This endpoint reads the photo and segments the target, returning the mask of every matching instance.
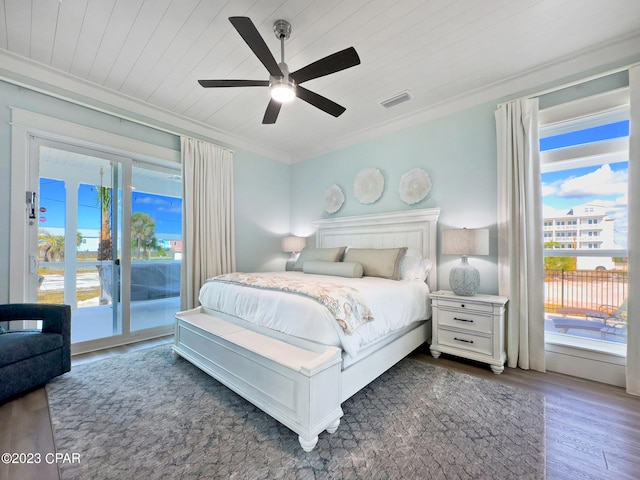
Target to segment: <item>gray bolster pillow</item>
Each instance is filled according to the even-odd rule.
[[[344,277],[359,278],[363,276],[363,268],[360,263],[352,262],[339,262],[317,261],[306,261],[303,265],[303,272],[309,274],[313,274],[339,276]]]

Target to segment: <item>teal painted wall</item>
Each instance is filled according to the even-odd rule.
[[[290,165],[246,152],[236,151],[234,157],[235,234],[236,246],[236,270],[241,271],[265,271],[284,270],[287,254],[281,252],[281,238],[289,234],[289,199]]]
[[[283,269],[286,255],[280,252],[280,237],[289,231],[289,166],[271,159],[236,149],[234,156],[235,221],[238,267],[247,270]],[[9,302],[9,251],[11,151],[11,107],[19,108],[146,142],[179,151],[181,142],[178,136],[109,115],[24,88],[0,81],[0,303]]]
[[[497,293],[497,242],[496,238],[497,182],[494,111],[500,99],[292,165],[287,165],[253,153],[235,149],[234,162],[236,253],[238,270],[282,270],[287,256],[280,252],[280,238],[289,233],[308,236],[313,234],[313,220],[335,216],[346,216],[434,207],[441,207],[438,240],[442,229],[464,227],[488,227],[490,231],[490,256],[470,259],[480,271],[482,282],[480,292]],[[10,105],[24,109],[170,148],[179,151],[179,137],[0,81],[0,248],[0,302],[8,301],[10,192]],[[423,168],[430,176],[433,187],[427,198],[417,204],[409,206],[400,200],[397,189],[401,175],[413,167]],[[357,172],[366,167],[380,168],[385,178],[385,190],[381,199],[370,205],[362,205],[354,198],[352,184]],[[342,209],[333,216],[323,211],[324,193],[334,182],[343,189],[346,199]],[[439,256],[438,288],[448,288],[448,276],[451,266],[459,260],[453,256]],[[584,94],[585,86],[576,86],[547,97],[544,101],[553,104]],[[591,72],[584,72],[561,82],[583,78],[614,66],[604,66]],[[624,74],[615,77],[615,82],[625,84]],[[593,91],[601,88],[598,81],[593,83]],[[514,98],[527,94],[520,92],[510,97]]]
[[[497,103],[492,102],[374,139],[293,165],[291,176],[291,218],[292,232],[304,236],[311,235],[314,230],[311,222],[319,218],[368,214],[423,208],[441,207],[438,238],[442,229],[465,227],[490,229],[491,247],[489,256],[473,258],[469,261],[481,271],[481,293],[496,293],[498,289],[497,270],[497,173],[494,111]],[[407,171],[418,166],[428,173],[433,185],[429,194],[422,202],[409,206],[399,198],[398,189],[401,176]],[[368,167],[379,168],[385,179],[385,189],[381,198],[373,204],[360,204],[353,194],[353,180],[360,170]],[[341,187],[346,197],[342,209],[331,216],[324,211],[324,192],[335,183]],[[448,277],[451,266],[459,261],[457,257],[445,256],[439,259],[438,288],[448,288]]]

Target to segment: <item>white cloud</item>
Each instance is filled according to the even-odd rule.
[[[166,207],[162,207],[158,208],[158,212],[166,212],[170,213],[181,214],[182,213],[182,209],[181,205],[173,204],[169,205],[171,206]]]
[[[616,198],[615,203],[616,206],[625,207],[629,206],[628,205],[628,192],[625,192],[624,195],[620,196],[621,197]]]
[[[137,203],[155,205],[161,205],[166,203],[166,200],[159,198],[143,195],[142,195],[135,197],[134,202]]]
[[[568,179],[561,184],[557,194],[562,197],[577,198],[591,196],[607,196],[616,195],[625,196],[627,191],[627,180],[628,176],[627,171],[620,171],[614,172],[607,163],[595,171],[580,177],[575,177]]]
[[[541,194],[543,197],[555,194],[557,192],[557,188],[553,185],[551,184],[543,183],[541,187]]]
[[[567,214],[567,209],[561,210],[559,210],[555,208],[545,204],[543,204],[543,217],[546,218],[552,218],[559,217],[563,216]]]

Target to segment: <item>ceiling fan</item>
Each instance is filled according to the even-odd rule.
[[[204,88],[221,87],[245,87],[262,86],[270,88],[271,98],[267,107],[262,123],[267,124],[275,123],[283,103],[290,101],[297,97],[335,117],[340,116],[346,109],[342,106],[301,86],[301,83],[337,72],[360,64],[359,56],[353,47],[348,48],[323,58],[296,71],[290,73],[284,58],[284,40],[289,38],[291,31],[291,25],[286,20],[277,20],[273,25],[274,32],[281,44],[281,62],[277,63],[265,42],[249,17],[230,17],[229,20],[270,74],[269,80],[198,80]]]

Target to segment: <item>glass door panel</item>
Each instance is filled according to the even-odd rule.
[[[122,310],[119,303],[120,273],[117,268],[122,216],[118,214],[122,193],[123,164],[115,161],[94,156],[74,147],[68,148],[39,145],[39,158],[38,275],[37,302],[42,303],[64,303],[72,306],[72,342],[76,343],[119,335],[123,333]]]
[[[131,282],[131,331],[136,331],[173,326],[175,312],[180,310],[180,289],[182,246],[182,189],[179,171],[147,165],[143,168],[134,166],[132,172],[131,218],[130,226],[131,254],[130,274]]]
[[[170,334],[173,330],[174,317],[179,308],[182,243],[182,190],[179,166],[150,164],[95,149],[34,137],[31,142],[31,183],[38,188],[30,204],[34,209],[30,213],[29,224],[38,228],[32,230],[28,244],[28,267],[29,301],[70,305],[72,309],[72,342],[76,351],[89,351],[135,340]]]

